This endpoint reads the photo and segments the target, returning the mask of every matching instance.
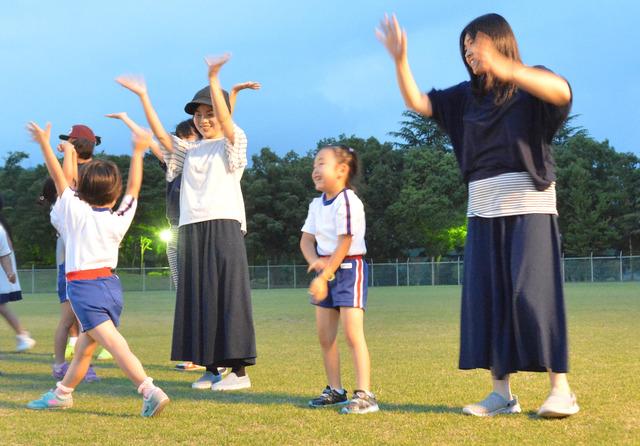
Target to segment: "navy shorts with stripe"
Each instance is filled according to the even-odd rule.
[[[335,273],[335,279],[328,283],[328,295],[325,300],[317,301],[312,298],[311,303],[321,307],[338,309],[341,307],[366,308],[368,289],[368,266],[362,257],[358,258],[344,259],[337,271]]]
[[[72,309],[80,323],[81,332],[85,332],[94,328],[106,321],[111,320],[116,327],[119,325],[123,306],[123,296],[122,287],[118,276],[114,274],[108,277],[104,277],[88,280],[73,280],[67,282],[67,288],[68,296]]]
[[[67,285],[65,267],[64,261],[62,264],[58,265],[57,276],[57,293],[61,304],[68,300],[67,293]]]

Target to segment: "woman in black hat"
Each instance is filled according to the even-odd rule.
[[[153,132],[167,151],[180,151],[185,153],[181,184],[178,253],[178,283],[171,360],[188,361],[207,366],[204,375],[192,385],[195,389],[238,390],[252,386],[244,368],[255,364],[256,354],[248,266],[243,236],[246,231],[246,220],[240,182],[247,160],[246,154],[247,142],[244,131],[235,125],[231,119],[229,97],[221,88],[218,76],[219,70],[228,60],[228,56],[209,60],[209,85],[197,92],[192,101],[185,106],[185,111],[190,114],[202,139],[194,143],[185,142],[168,134],[164,129],[151,105],[144,83],[133,78],[121,77],[118,82],[139,96]],[[223,378],[218,371],[219,367],[231,368],[231,372]]]

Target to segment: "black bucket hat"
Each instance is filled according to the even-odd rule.
[[[198,106],[202,104],[211,106],[211,107],[215,108],[212,103],[210,92],[210,87],[206,86],[197,92],[194,96],[191,102],[187,103],[184,108],[185,112],[190,115],[194,115],[195,112]],[[226,90],[222,90],[223,95],[229,111],[231,111],[229,96],[228,92]]]

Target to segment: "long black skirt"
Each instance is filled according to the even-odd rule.
[[[255,365],[256,350],[248,267],[245,246],[239,223],[233,220],[211,220],[182,226],[179,229],[178,256],[178,282],[171,359],[179,361],[191,361],[197,364],[233,367]]]
[[[544,372],[548,369],[559,373],[568,371],[568,343],[562,281],[560,240],[556,215],[533,214],[494,218],[469,218],[465,251],[461,319],[460,369],[486,368],[491,370],[499,380],[507,374],[522,371]]]

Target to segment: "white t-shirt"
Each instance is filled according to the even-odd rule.
[[[325,194],[314,199],[310,204],[307,218],[301,231],[314,235],[317,243],[317,253],[321,256],[331,256],[336,249],[339,235],[352,235],[352,242],[347,255],[362,255],[366,254],[365,234],[366,226],[364,208],[363,204],[353,191],[349,189],[345,189],[330,201],[326,199]]]
[[[87,203],[79,199],[71,188],[67,188],[56,202],[51,211],[51,222],[62,238],[65,248],[65,265],[66,273],[77,271],[108,267],[113,269],[117,267],[118,257],[118,248],[133,219],[138,201],[129,195],[125,195],[118,210],[114,212],[105,208],[93,208]]]
[[[9,256],[13,270],[16,275],[16,283],[10,283],[4,269],[0,266],[0,294],[7,294],[19,291],[21,291],[20,284],[17,275],[17,270],[15,256],[7,233],[3,226],[0,223],[0,257]]]
[[[182,170],[182,180],[180,194],[180,213],[179,226],[210,220],[223,219],[240,221],[242,232],[246,234],[246,220],[243,196],[240,185],[240,181],[247,163],[247,140],[244,131],[235,125],[234,145],[225,138],[200,140],[196,142],[187,142],[174,137],[174,144],[184,149],[186,153]]]

